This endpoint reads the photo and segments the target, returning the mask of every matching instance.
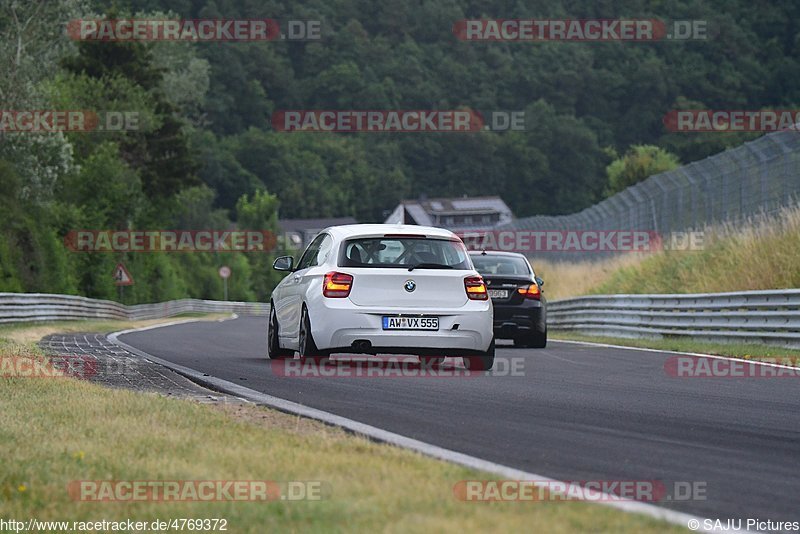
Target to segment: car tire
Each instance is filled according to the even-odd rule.
[[[291,358],[295,355],[293,350],[281,348],[278,335],[279,334],[277,319],[274,309],[274,305],[270,304],[270,310],[269,323],[267,337],[267,355],[269,359],[277,360]]]
[[[535,333],[513,339],[514,346],[518,348],[546,348],[547,342],[547,328],[542,332],[535,332]]]
[[[529,338],[528,342],[528,346],[539,349],[546,348],[547,344],[547,329],[546,326],[543,332],[537,332]]]
[[[492,369],[495,358],[495,340],[493,338],[487,351],[483,355],[475,356],[467,356],[463,357],[464,366],[471,371],[487,371]]]
[[[301,318],[299,334],[299,354],[301,359],[310,360],[317,362],[323,361],[327,359],[328,355],[319,350],[314,340],[311,328],[310,319],[306,308],[303,307]]]

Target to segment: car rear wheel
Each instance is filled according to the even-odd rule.
[[[537,332],[531,337],[529,342],[529,346],[533,348],[546,348],[547,344],[547,327],[541,332]]]
[[[299,354],[301,359],[312,360],[318,362],[326,360],[329,356],[318,349],[313,337],[307,309],[304,306],[302,313],[299,334]]]
[[[284,359],[293,357],[295,351],[281,348],[278,335],[279,332],[277,318],[274,309],[274,305],[271,305],[267,339],[267,356],[271,359]]]
[[[467,356],[463,357],[464,366],[471,371],[484,371],[492,369],[495,358],[495,341],[493,337],[488,350],[483,355],[475,356]]]

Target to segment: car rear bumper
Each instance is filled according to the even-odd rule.
[[[403,308],[354,306],[345,299],[328,299],[321,308],[309,308],[313,335],[318,348],[325,351],[346,352],[387,353],[454,356],[473,354],[487,351],[493,338],[492,307],[490,301],[470,301],[464,306],[457,308]],[[435,316],[439,318],[439,329],[435,331],[393,330],[382,330],[382,317],[389,315]]]
[[[511,339],[545,331],[546,327],[546,308],[541,301],[527,300],[519,305],[505,305],[501,303],[494,303],[494,309],[493,330],[497,338],[506,339]]]

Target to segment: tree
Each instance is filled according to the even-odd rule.
[[[279,202],[275,196],[264,190],[258,190],[251,198],[245,195],[240,198],[236,205],[238,228],[242,230],[256,230],[269,232],[276,238],[272,240],[265,239],[265,245],[277,245],[278,223],[277,215]],[[281,274],[271,268],[273,261],[279,252],[277,248],[260,252],[247,252],[247,258],[251,267],[251,283],[258,301],[268,301],[272,288],[281,280]]]
[[[631,147],[623,157],[615,159],[606,169],[608,180],[608,184],[604,194],[608,197],[613,195],[654,175],[677,168],[681,164],[676,156],[658,147],[651,145],[636,145]]]
[[[24,2],[6,0],[0,3],[0,62],[5,68],[0,80],[0,103],[3,110],[47,109],[47,95],[42,83],[57,71],[58,59],[71,50],[72,45],[69,40],[64,38],[64,21],[76,16],[85,6],[82,0],[41,0]],[[58,179],[73,170],[72,149],[62,134],[37,136],[26,133],[11,133],[0,131],[0,157],[13,165],[22,182],[22,186],[17,190],[17,197],[49,200]]]
[[[141,104],[144,100],[143,116],[156,116],[149,126],[133,132],[128,132],[120,142],[121,154],[131,167],[139,171],[145,193],[152,199],[162,201],[185,187],[200,183],[195,173],[198,167],[190,150],[185,127],[187,123],[180,115],[181,109],[166,96],[162,81],[168,70],[165,65],[154,60],[151,45],[135,42],[113,42],[80,42],[78,48],[78,54],[64,59],[62,63],[67,71],[78,76],[78,80],[89,78],[85,83],[91,85],[100,85],[104,95],[115,95],[115,86],[133,86],[140,92],[146,92],[146,98],[138,98],[134,103]],[[176,56],[181,62],[185,57]],[[105,100],[116,98],[111,96],[101,100]]]

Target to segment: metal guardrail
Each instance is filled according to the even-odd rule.
[[[554,330],[566,330],[592,335],[641,338],[648,337],[689,336],[693,338],[727,342],[765,343],[800,349],[800,289],[697,294],[640,294],[587,296],[550,302],[548,306],[548,327]]]
[[[635,338],[681,336],[727,342],[731,341],[772,344],[800,348],[800,289],[698,294],[641,294],[588,296],[549,302],[548,308],[548,327],[553,330],[564,330],[593,335]],[[169,317],[186,313],[236,313],[242,315],[268,315],[270,305],[263,303],[234,302],[188,299],[128,306],[112,301],[65,295],[29,293],[0,293],[0,323],[89,319],[114,319],[143,320]]]
[[[0,323],[89,319],[114,319],[143,320],[169,317],[186,313],[236,313],[242,315],[268,315],[269,305],[264,303],[234,302],[191,299],[183,299],[158,303],[127,306],[113,301],[93,299],[78,296],[32,293],[0,293]]]

